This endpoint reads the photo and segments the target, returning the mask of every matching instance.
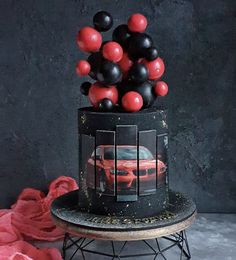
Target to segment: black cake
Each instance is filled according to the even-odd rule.
[[[142,110],[136,113],[116,113],[98,112],[94,111],[90,108],[82,108],[78,110],[79,124],[79,181],[80,185],[79,194],[79,205],[82,210],[97,214],[136,217],[153,216],[164,210],[168,203],[168,193],[167,152],[168,144],[167,111],[153,108]]]

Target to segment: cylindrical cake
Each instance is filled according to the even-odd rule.
[[[147,217],[154,216],[164,210],[168,203],[168,138],[167,111],[164,109],[151,108],[134,113],[110,112],[100,112],[90,108],[82,108],[78,110],[79,132],[79,206],[81,210],[95,214],[116,216],[139,217]]]

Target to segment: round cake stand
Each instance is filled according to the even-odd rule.
[[[112,259],[136,258],[147,259],[142,257],[148,257],[148,259],[167,259],[165,253],[175,247],[179,248],[179,254],[175,259],[191,259],[190,251],[185,230],[191,225],[195,218],[196,214],[196,207],[193,201],[188,197],[180,193],[171,191],[169,193],[169,204],[163,212],[154,216],[142,218],[129,217],[104,216],[80,211],[78,207],[78,195],[77,191],[73,191],[54,200],[51,207],[51,214],[56,225],[65,230],[65,234],[63,246],[63,258],[66,259],[67,251],[73,252],[68,259],[73,259],[78,251],[80,251],[83,259],[91,259],[91,254],[100,255]],[[129,242],[131,241],[141,242],[147,247],[148,251],[145,251],[141,246],[136,246],[135,253],[126,253]],[[107,240],[109,244],[110,251],[106,252],[102,249],[98,250],[96,244],[99,240]],[[161,240],[166,241],[164,247]],[[116,244],[120,244],[118,249]],[[138,252],[139,247],[142,251]]]

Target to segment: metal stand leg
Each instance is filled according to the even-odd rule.
[[[62,258],[65,259],[66,255],[66,248],[69,234],[67,233],[65,233],[63,244],[62,251]]]
[[[90,257],[86,258],[84,253],[89,254],[104,256],[109,257],[106,259],[123,259],[133,257],[137,258],[146,256],[155,257],[151,259],[157,260],[159,256],[163,259],[167,260],[166,256],[163,254],[174,247],[178,247],[180,250],[180,255],[179,259],[182,260],[187,259],[191,259],[191,255],[187,238],[186,231],[185,230],[178,233],[168,236],[162,237],[158,239],[154,239],[155,245],[151,244],[151,240],[143,240],[144,244],[146,245],[150,252],[142,252],[142,251],[138,253],[138,247],[137,249],[137,253],[129,254],[124,254],[124,250],[129,241],[125,241],[119,250],[116,249],[114,241],[110,241],[111,243],[111,253],[105,253],[101,251],[97,251],[88,247],[97,240],[92,239],[80,238],[76,238],[71,237],[68,233],[65,234],[62,251],[63,259],[67,260],[66,257],[66,251],[70,249],[71,247],[75,247],[74,251],[69,259],[72,260],[76,255],[79,250],[82,255],[82,260],[90,259]],[[161,248],[159,241],[161,239],[168,241],[169,245]]]

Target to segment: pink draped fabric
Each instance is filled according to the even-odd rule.
[[[0,259],[3,260],[61,260],[62,258],[60,253],[59,250],[53,248],[47,249],[49,248],[38,249],[27,242],[25,241],[17,241],[15,242],[4,246],[0,246]]]
[[[68,192],[78,189],[76,181],[70,177],[62,176],[55,180],[50,184],[47,196],[42,192],[38,190],[30,188],[24,189],[19,196],[15,204],[11,205],[11,209],[0,209],[0,260],[10,259],[15,260],[27,260],[31,259],[42,260],[58,260],[62,259],[60,253],[57,249],[38,249],[24,240],[35,240],[54,241],[60,239],[64,236],[64,232],[53,224],[51,217],[50,210],[51,203],[54,199]]]

